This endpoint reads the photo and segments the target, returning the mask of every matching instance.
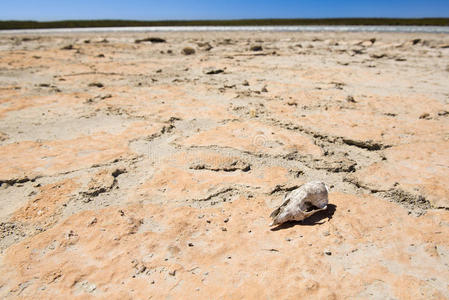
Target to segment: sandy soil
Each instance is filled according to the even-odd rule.
[[[221,299],[297,299],[301,297],[325,299],[449,299],[449,35],[337,33],[226,33],[94,34],[0,36],[0,298],[94,298],[125,299],[194,298]],[[301,223],[290,223],[270,230],[269,212],[282,201],[283,194],[310,180],[324,180],[331,188],[329,209]],[[137,40],[155,36],[167,41],[158,43]],[[195,54],[185,55],[185,47],[194,48]]]

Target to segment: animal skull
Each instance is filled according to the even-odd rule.
[[[307,183],[285,195],[283,204],[273,211],[270,216],[273,220],[270,226],[281,224],[288,221],[301,221],[319,211],[327,209],[328,199],[328,189],[325,183],[320,181],[313,181]]]

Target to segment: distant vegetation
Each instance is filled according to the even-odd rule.
[[[111,27],[157,26],[258,26],[267,25],[271,26],[302,25],[397,25],[408,26],[412,25],[431,26],[449,26],[449,18],[434,18],[412,19],[365,18],[336,18],[334,19],[253,19],[231,20],[218,20],[168,21],[144,21],[122,20],[71,20],[46,22],[30,21],[0,21],[0,29],[32,29],[55,28]]]

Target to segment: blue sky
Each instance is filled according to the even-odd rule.
[[[253,18],[316,18],[351,17],[449,17],[449,0],[429,0],[425,1],[407,0],[379,0],[375,1],[349,0],[332,1],[328,0],[276,0],[272,1],[266,0],[201,0],[197,1],[163,0],[65,0],[0,0],[0,20],[53,20],[76,19],[127,19],[148,20],[199,19],[230,19]]]

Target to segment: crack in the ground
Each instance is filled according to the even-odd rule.
[[[306,166],[311,169],[320,170],[325,170],[332,173],[347,173],[354,172],[357,165],[355,161],[349,158],[342,156],[338,157],[331,155],[320,157],[314,157],[310,155],[302,155],[296,151],[283,156],[284,159],[298,161],[302,163]]]
[[[0,180],[0,186],[2,186],[4,184],[8,186],[11,186],[17,184],[29,182],[29,181],[34,182],[35,180],[40,178],[44,176],[36,175],[38,176],[35,176],[30,178],[27,176],[20,178],[6,179]]]
[[[92,177],[90,186],[87,191],[84,191],[80,192],[80,195],[85,198],[84,202],[88,202],[92,201],[92,197],[93,199],[101,194],[111,191],[113,188],[117,186],[117,182],[116,178],[120,175],[127,172],[127,170],[123,168],[117,168],[108,174],[112,177],[112,181],[108,183],[106,182],[98,182],[92,181],[96,179]]]
[[[254,187],[246,185],[237,184],[233,184],[232,186],[223,187],[217,191],[210,194],[203,198],[199,198],[187,199],[186,202],[200,207],[211,206],[224,203],[226,202],[230,202],[234,201],[237,197],[245,197],[249,199],[254,197],[260,187]]]
[[[355,178],[348,176],[342,179],[360,189],[364,190],[372,194],[385,199],[389,201],[394,202],[400,204],[418,216],[423,214],[426,210],[431,208],[430,202],[422,195],[417,193],[415,194],[411,193],[399,188],[379,189],[371,187],[362,183]]]
[[[392,146],[390,145],[384,144],[372,141],[373,140],[363,141],[345,138],[340,138],[342,142],[346,144],[351,146],[355,146],[359,148],[364,149],[371,151],[375,151],[384,149],[389,148]]]
[[[247,172],[251,170],[251,165],[248,163],[241,160],[235,160],[231,162],[222,162],[218,161],[219,165],[220,166],[213,166],[207,163],[200,162],[196,163],[194,163],[188,168],[195,170],[207,170],[217,172],[233,172],[241,170],[239,171]]]
[[[227,187],[227,188],[220,189],[220,190],[212,194],[211,194],[204,198],[192,199],[191,200],[195,202],[199,202],[208,201],[214,198],[232,191],[235,191],[236,189],[231,187]]]
[[[391,145],[385,144],[379,142],[375,142],[371,140],[366,141],[362,141],[346,138],[340,136],[336,136],[325,134],[311,130],[301,126],[287,122],[288,123],[272,118],[266,120],[274,125],[275,125],[288,130],[295,131],[302,133],[325,142],[334,144],[337,143],[341,144],[345,144],[349,146],[353,146],[365,150],[372,151],[376,151],[385,149],[391,147]]]
[[[227,150],[239,152],[240,154],[245,154],[256,159],[269,160],[274,160],[280,162],[287,160],[300,162],[305,167],[311,170],[324,171],[338,176],[340,182],[345,182],[353,186],[353,192],[357,193],[364,192],[382,197],[387,200],[400,204],[414,212],[415,215],[420,215],[425,210],[431,207],[429,203],[422,195],[413,195],[397,189],[389,190],[378,190],[362,184],[355,179],[351,179],[348,175],[355,171],[359,163],[349,157],[338,155],[336,156],[329,153],[322,158],[316,158],[309,155],[304,156],[296,152],[293,152],[286,155],[271,155],[264,153],[256,153],[237,149],[229,147],[222,147],[215,145],[210,146],[190,146],[189,149]],[[335,145],[328,137],[324,137],[316,143],[327,152],[329,147]],[[288,192],[289,188],[282,188],[275,190],[272,194],[283,192]],[[376,159],[372,159],[372,163],[383,160],[383,156],[379,155]],[[343,143],[337,146],[351,147]],[[377,153],[377,151],[370,151],[363,148],[364,151]],[[301,174],[305,173],[303,170]]]
[[[112,166],[118,163],[127,163],[132,164],[136,162],[136,160],[142,159],[143,157],[135,156],[128,159],[121,157],[108,162],[103,163],[99,164],[94,164],[88,167],[58,173],[49,175],[42,175],[28,176],[18,178],[6,179],[0,179],[0,187],[4,184],[10,186],[17,184],[36,181],[37,179],[48,178],[52,178],[66,175],[87,170],[105,167]],[[146,137],[145,138],[146,141],[151,141],[157,138],[159,138],[166,134],[172,133],[172,132],[175,127],[172,123],[180,119],[172,118],[167,122],[171,124],[162,127],[162,128],[159,132]],[[129,144],[133,142],[134,140],[130,140]],[[121,174],[120,172],[117,176]]]
[[[290,186],[282,185],[276,185],[274,189],[269,192],[270,195],[272,195],[276,194],[289,192],[294,190],[300,187],[300,185],[294,185]]]
[[[418,194],[413,194],[398,188],[393,188],[384,192],[376,193],[378,194],[385,197],[385,198],[392,199],[394,202],[399,203],[411,209],[419,214],[421,214],[426,210],[431,208],[430,202],[423,196]],[[422,212],[418,211],[422,209]],[[419,209],[417,212],[417,208]]]
[[[377,158],[370,163],[374,163],[385,159],[380,150],[391,147],[391,145],[384,144],[371,141],[359,141],[336,136],[326,135],[289,123],[284,123],[278,120],[272,118],[267,120],[275,125],[289,130],[298,131],[313,138],[315,144],[323,149],[325,154],[324,158],[314,158],[310,156],[305,156],[294,152],[284,156],[284,159],[289,159],[301,162],[310,169],[318,170],[323,169],[329,172],[340,175],[343,182],[347,182],[353,185],[357,191],[362,190],[400,204],[414,212],[417,216],[421,214],[431,207],[429,202],[424,196],[417,194],[412,194],[400,189],[395,188],[384,190],[380,190],[361,184],[358,180],[352,179],[347,175],[356,170],[358,164],[357,161],[351,158],[351,151],[345,151],[343,156],[335,156],[332,148],[336,146],[342,147],[355,147],[369,153],[379,153]]]

